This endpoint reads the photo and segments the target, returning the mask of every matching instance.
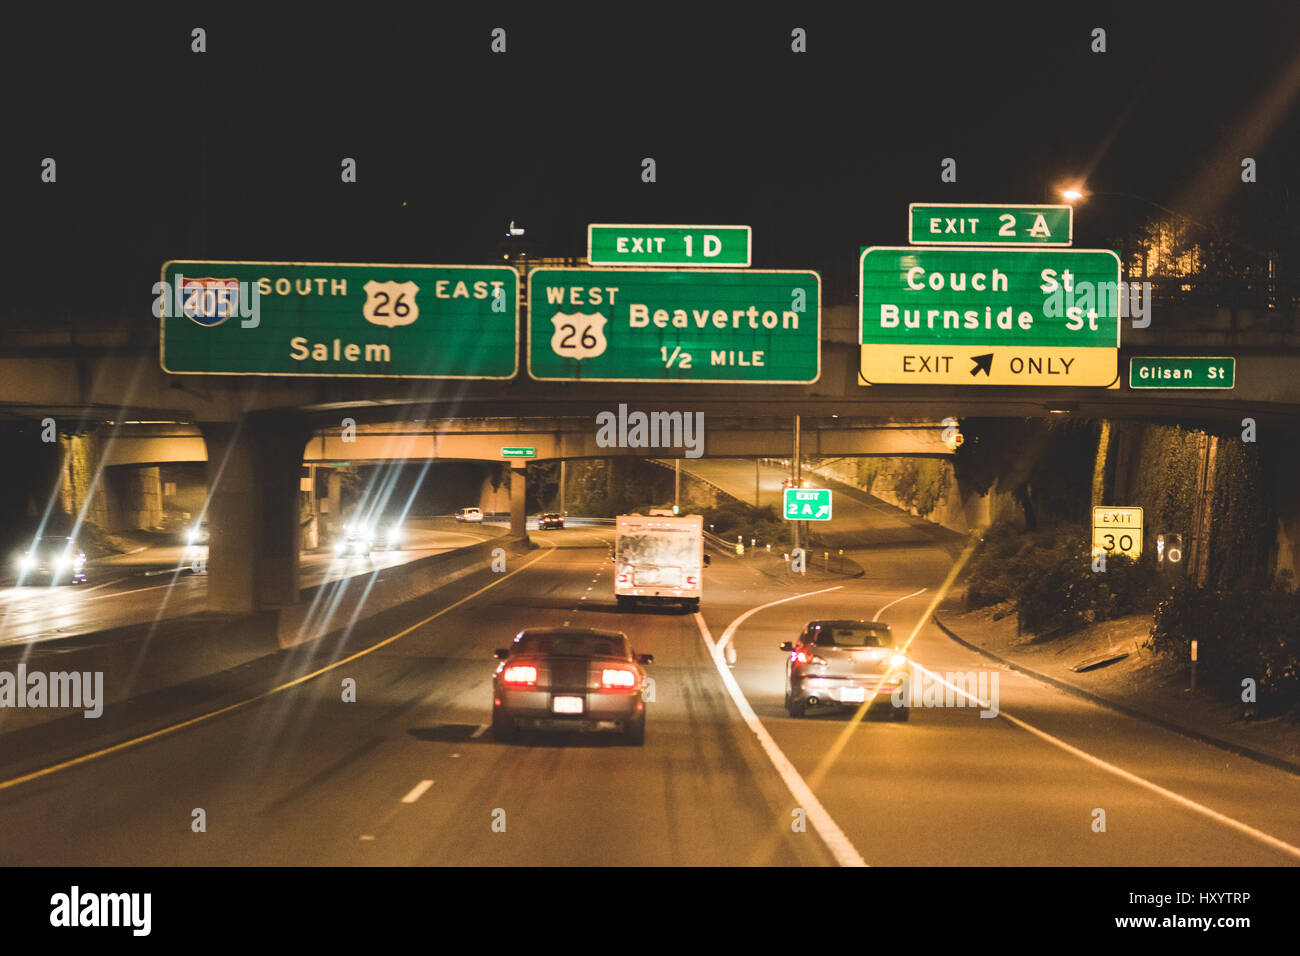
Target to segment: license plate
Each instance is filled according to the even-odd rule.
[[[579,714],[584,712],[584,699],[579,696],[558,696],[553,699],[552,708],[554,713],[573,714]]]
[[[856,688],[851,687],[847,688],[843,688],[840,693],[840,698],[842,702],[864,702],[866,698],[866,692],[865,688]]]

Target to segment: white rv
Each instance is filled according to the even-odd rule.
[[[698,515],[675,515],[652,512],[648,515],[620,515],[615,520],[615,596],[620,607],[625,608],[642,601],[683,604],[688,611],[698,611],[702,593],[702,570],[709,562],[703,551],[702,517]]]

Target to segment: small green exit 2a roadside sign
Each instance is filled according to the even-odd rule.
[[[1066,205],[968,204],[933,204],[911,203],[909,207],[909,242],[913,244],[932,245],[1067,246],[1072,244],[1073,207]]]
[[[502,447],[501,454],[503,458],[534,458],[536,453],[534,447]]]
[[[786,520],[830,521],[832,516],[831,489],[809,489],[785,488],[783,515]]]
[[[751,228],[747,226],[722,226],[590,224],[588,230],[588,264],[593,265],[721,266],[746,267],[751,265]]]

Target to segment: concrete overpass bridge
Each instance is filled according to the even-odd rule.
[[[294,602],[297,597],[297,500],[302,462],[336,460],[501,460],[502,445],[531,445],[538,459],[606,457],[625,454],[665,457],[669,449],[599,445],[595,416],[619,409],[705,415],[703,455],[722,457],[789,454],[793,414],[802,416],[804,448],[810,455],[945,454],[934,425],[946,417],[1032,417],[1057,412],[1083,417],[1192,423],[1214,421],[1294,422],[1300,410],[1300,342],[1289,327],[1273,331],[1266,320],[1243,331],[1235,313],[1227,333],[1157,314],[1149,330],[1126,336],[1119,363],[1125,374],[1130,355],[1235,355],[1237,362],[1236,388],[1226,392],[1134,392],[1123,386],[1107,389],[1058,388],[867,386],[859,381],[856,311],[846,306],[823,308],[822,371],[819,381],[807,386],[754,386],[683,383],[643,384],[536,382],[523,373],[506,382],[169,375],[159,366],[157,329],[134,324],[119,330],[0,332],[0,415],[31,421],[53,419],[62,433],[107,426],[117,431],[103,453],[106,466],[166,461],[206,461],[209,470],[210,598],[215,609],[242,610]],[[519,532],[523,530],[523,462],[516,462],[510,483]],[[152,422],[174,431],[150,433],[126,422]],[[358,428],[358,442],[342,442],[349,419]]]

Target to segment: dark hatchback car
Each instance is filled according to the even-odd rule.
[[[538,526],[539,530],[554,529],[560,529],[564,528],[564,516],[558,513],[544,513],[539,516]]]
[[[48,581],[53,584],[64,582],[71,583],[85,583],[86,556],[73,538],[65,536],[42,536],[35,539],[31,547],[18,556],[19,585],[38,581]]]
[[[648,679],[642,666],[653,662],[653,655],[634,653],[626,634],[617,631],[567,627],[525,629],[517,634],[512,646],[494,651],[499,664],[493,679],[493,733],[498,740],[512,740],[519,729],[558,730],[620,730],[631,745],[644,744],[646,715],[642,693]]]
[[[857,707],[870,700],[873,711],[888,712],[897,720],[908,720],[909,708],[893,706],[891,695],[900,684],[907,661],[886,623],[856,620],[810,621],[796,642],[782,642],[780,650],[787,652],[785,706],[791,717],[803,717],[809,707],[826,708]]]

